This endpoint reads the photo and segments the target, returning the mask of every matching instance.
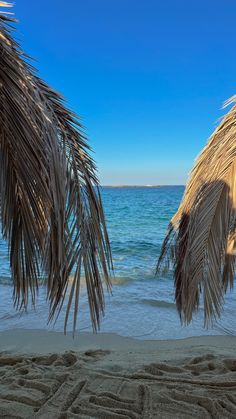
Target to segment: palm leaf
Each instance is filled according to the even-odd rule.
[[[0,54],[1,58],[0,71],[0,196],[1,218],[3,235],[9,244],[10,263],[14,285],[14,302],[17,307],[26,309],[30,295],[34,305],[40,277],[45,277],[50,305],[49,320],[60,312],[68,289],[71,273],[75,272],[70,290],[69,310],[74,298],[74,331],[76,326],[81,275],[85,275],[92,323],[95,330],[99,326],[101,314],[104,310],[103,279],[110,291],[110,270],[112,266],[111,254],[94,161],[90,156],[88,143],[77,116],[66,108],[62,97],[39,78],[18,44],[12,37],[13,19],[0,13]],[[1,1],[0,6],[10,6]],[[67,321],[68,314],[65,320],[65,329]]]
[[[175,280],[175,295],[177,308],[183,321],[187,323],[191,321],[193,313],[199,306],[201,293],[203,297],[205,321],[206,326],[212,318],[220,316],[224,300],[224,293],[230,284],[231,289],[233,284],[235,261],[236,215],[236,106],[233,107],[223,119],[209,140],[207,144],[197,159],[185,191],[183,199],[177,212],[171,220],[166,238],[163,244],[157,267],[157,272],[164,268],[173,267]],[[226,104],[232,104],[236,98],[231,98]]]

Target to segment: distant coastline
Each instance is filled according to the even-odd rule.
[[[102,188],[154,188],[171,187],[182,186],[184,187],[186,185],[124,185],[120,184],[122,185],[101,185]]]

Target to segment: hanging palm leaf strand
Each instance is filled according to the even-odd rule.
[[[186,188],[182,202],[177,212],[171,220],[166,238],[163,244],[157,268],[158,271],[164,267],[168,268],[171,262],[174,269],[175,283],[175,295],[177,308],[183,321],[187,323],[191,321],[193,312],[199,308],[201,292],[203,296],[205,319],[206,326],[212,318],[220,316],[224,300],[224,293],[230,285],[232,289],[234,276],[236,237],[236,106],[233,107],[224,118],[197,159]],[[234,102],[236,98],[231,98],[226,105]]]
[[[74,299],[74,331],[76,326],[81,276],[85,276],[92,323],[94,328],[99,327],[100,316],[104,309],[103,277],[109,291],[111,287],[109,275],[112,264],[110,248],[99,190],[95,164],[89,153],[89,147],[77,117],[65,107],[62,97],[36,76],[36,72],[26,59],[20,47],[11,35],[13,19],[4,14],[0,14],[0,54],[1,58],[0,71],[0,199],[3,236],[9,243],[10,263],[14,285],[14,300],[17,307],[27,308],[30,293],[34,304],[40,277],[43,275],[46,279],[50,307],[49,320],[60,312],[68,287],[71,273],[75,271],[69,293],[69,300],[65,328],[67,323],[69,311]],[[0,2],[0,6],[9,6],[8,2]]]

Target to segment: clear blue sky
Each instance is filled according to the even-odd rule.
[[[71,108],[81,115],[94,151],[102,184],[183,184],[196,156],[215,127],[218,119],[223,113],[221,107],[224,100],[236,93],[236,0],[177,0],[71,0],[67,2],[59,0],[15,0],[15,13],[20,22],[18,36],[27,52],[36,59],[42,77],[65,95]]]

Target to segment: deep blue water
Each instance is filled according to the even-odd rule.
[[[113,332],[126,336],[138,337],[142,339],[166,339],[208,334],[236,334],[235,318],[236,292],[226,294],[226,301],[222,319],[211,328],[206,331],[203,327],[203,313],[201,308],[189,327],[181,326],[174,302],[173,278],[170,273],[158,278],[154,275],[156,263],[169,221],[172,216],[177,209],[184,191],[184,186],[170,186],[157,188],[102,188],[102,196],[113,255],[115,271],[115,277],[112,296],[106,295],[106,314],[101,327],[102,332]],[[12,306],[12,288],[9,282],[10,278],[6,243],[0,240],[0,330],[19,327],[26,328],[52,329],[53,325],[47,326],[47,316],[48,310],[45,300],[45,288],[40,289],[36,311],[30,308],[27,313],[19,314]],[[79,330],[91,330],[85,289],[83,288],[78,323]],[[62,331],[65,310],[63,309],[53,329]],[[71,321],[67,329],[71,330]]]

